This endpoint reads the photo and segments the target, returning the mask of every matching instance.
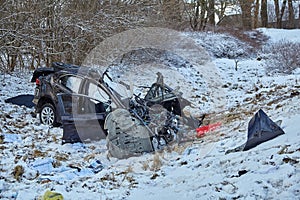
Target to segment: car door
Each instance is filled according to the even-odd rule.
[[[58,94],[58,110],[59,110],[63,127],[63,143],[85,142],[94,140],[98,140],[106,138],[107,133],[104,129],[104,122],[107,115],[111,110],[111,103],[110,96],[100,87],[95,83],[89,82],[85,82],[85,94],[66,93]]]

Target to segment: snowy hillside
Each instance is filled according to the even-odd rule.
[[[52,128],[39,124],[39,121],[31,116],[33,109],[5,103],[5,99],[21,94],[33,94],[35,85],[29,82],[31,74],[26,72],[22,72],[9,75],[0,75],[1,84],[0,89],[0,199],[36,199],[44,194],[48,190],[53,190],[62,194],[65,199],[79,200],[88,199],[178,199],[300,199],[300,77],[299,68],[289,75],[278,73],[272,76],[267,75],[266,67],[267,59],[258,60],[253,56],[245,57],[244,52],[248,49],[237,41],[234,46],[244,55],[233,59],[212,57],[212,61],[218,71],[222,85],[220,89],[222,100],[225,104],[222,110],[214,110],[212,106],[214,101],[203,87],[205,83],[201,81],[201,75],[193,74],[193,69],[182,65],[180,69],[175,69],[170,63],[169,68],[157,66],[142,72],[147,76],[155,71],[161,71],[166,74],[173,73],[173,80],[165,80],[170,84],[183,81],[182,89],[188,98],[200,107],[199,112],[208,114],[204,123],[222,122],[220,128],[192,141],[179,144],[175,143],[162,151],[122,160],[114,158],[108,156],[105,140],[84,144],[69,144],[61,145],[62,128]],[[283,120],[281,126],[286,133],[247,151],[225,154],[226,151],[234,148],[246,142],[248,122],[261,107],[273,121]],[[269,29],[261,30],[270,37],[268,43],[279,41],[278,37],[300,43],[300,30],[288,31]],[[204,45],[203,36],[192,35],[197,45]],[[132,70],[126,69],[126,73],[138,73],[133,67]],[[122,71],[122,66],[117,66],[112,72]],[[224,47],[225,41],[218,40],[219,47]],[[142,76],[135,84],[140,85],[144,82]],[[113,74],[118,78],[122,79],[121,74]],[[211,54],[219,53],[212,49]]]

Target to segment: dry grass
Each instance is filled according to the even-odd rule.
[[[94,153],[89,155],[88,154],[85,158],[84,156],[84,161],[88,161],[86,162],[90,161],[90,160],[95,158],[95,154]]]
[[[280,151],[278,151],[279,156],[280,155],[283,154],[287,154],[288,150],[288,148],[291,146],[289,145],[285,145],[281,147]]]
[[[52,135],[52,138],[53,142],[57,143],[58,141],[58,140],[55,135]]]
[[[67,154],[58,154],[54,156],[55,159],[59,161],[65,161],[69,160],[69,155]]]
[[[133,171],[133,167],[132,166],[128,166],[125,171],[127,173],[132,173]]]
[[[14,162],[15,164],[19,162],[19,160],[23,157],[20,155],[16,155],[14,159]]]
[[[62,164],[59,160],[55,160],[52,164],[53,167],[56,168],[60,167]]]
[[[226,33],[235,37],[244,42],[248,44],[252,47],[252,50],[259,49],[260,49],[263,44],[265,44],[268,39],[268,37],[261,32],[257,30],[254,30],[250,32],[246,32],[242,30],[238,29],[227,28],[223,27],[218,27],[220,28],[215,31],[221,33]]]
[[[172,151],[179,153],[177,154],[182,154],[185,150],[186,149],[193,144],[193,141],[189,141],[191,142],[186,142],[176,145],[178,144],[174,144],[172,147]]]
[[[142,163],[142,169],[145,171],[149,169],[149,161],[146,161]]]
[[[0,135],[0,144],[3,144],[4,143],[4,135]],[[0,129],[1,130],[1,129]],[[0,131],[1,132],[1,131]]]
[[[28,159],[28,155],[26,155],[28,154],[24,155],[22,159],[24,162]]]
[[[33,151],[33,156],[34,158],[39,157],[45,157],[46,155],[46,153],[36,149]]]
[[[24,167],[20,165],[19,165],[15,166],[15,167],[12,173],[14,177],[17,181],[21,181],[19,180],[21,179],[23,174],[24,174]]]
[[[153,158],[152,166],[150,168],[151,171],[159,171],[162,165],[162,160],[161,162],[160,155],[157,153],[156,152]]]

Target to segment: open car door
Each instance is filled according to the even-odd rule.
[[[104,122],[107,115],[110,111],[110,105],[85,95],[75,94],[58,94],[58,111],[61,118],[63,129],[63,137],[62,139],[63,143],[90,142],[88,141],[96,140],[105,139],[107,134],[103,127],[104,127]]]

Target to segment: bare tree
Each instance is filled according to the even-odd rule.
[[[17,68],[35,68],[41,65],[49,66],[54,61],[60,61],[81,64],[87,53],[105,38],[119,32],[129,29],[141,26],[155,26],[159,25],[164,26],[161,12],[160,1],[148,0],[135,1],[109,0],[98,1],[98,0],[85,1],[77,0],[25,0],[21,1],[7,0],[8,1],[1,0],[0,17],[0,65],[2,71],[13,71]]]
[[[278,20],[279,20],[278,23],[279,27],[278,25],[278,28],[282,28],[282,20],[285,12],[286,6],[287,1],[285,0],[283,0],[283,1],[280,12],[279,16],[280,16]]]
[[[193,0],[190,2],[185,4],[185,12],[186,12],[189,19],[190,25],[193,30],[197,31],[201,30],[205,30],[208,20],[208,13],[209,5],[207,0]],[[214,21],[212,17],[211,16],[211,20]],[[212,7],[213,3],[213,1],[211,5]]]
[[[211,26],[215,26],[215,0],[209,0],[208,15],[208,22]]]
[[[162,7],[163,14],[165,22],[166,22],[168,27],[174,28],[178,28],[182,22],[183,21],[182,17],[181,0],[163,0]]]
[[[288,26],[286,27],[291,28],[295,28],[295,16],[294,11],[293,2],[292,0],[288,0],[288,14],[289,12],[288,17]]]
[[[225,10],[230,5],[240,5],[242,12],[243,25],[245,29],[252,29],[252,11],[254,10],[254,25],[256,28],[259,24],[259,0],[249,0],[136,0],[92,0],[88,1],[76,0],[24,0],[20,1],[10,0],[0,0],[0,71],[13,71],[17,69],[33,69],[43,65],[50,66],[53,61],[61,61],[76,64],[80,64],[91,50],[104,39],[115,34],[132,28],[149,26],[166,27],[172,28],[180,30],[188,26],[195,31],[205,30],[209,26],[214,26],[216,13],[220,19],[225,15]],[[278,0],[274,0],[278,27],[282,27],[282,20],[285,14],[289,18],[292,23],[296,15],[292,0],[284,0],[281,5]],[[268,22],[268,16],[267,0],[261,0],[261,16],[262,26],[267,26]],[[288,14],[286,11],[288,3]],[[252,10],[252,5],[256,8]]]
[[[225,11],[227,7],[229,4],[230,3],[226,0],[221,0],[217,2],[217,4],[219,7],[219,9],[216,9],[215,12],[220,20],[221,19],[225,16]]]
[[[242,12],[242,17],[243,25],[244,29],[249,30],[252,28],[252,18],[251,11],[253,0],[240,0],[240,4]]]
[[[274,0],[275,8],[276,20],[277,28],[280,28],[281,26],[281,20],[280,15],[281,17],[280,13],[279,0]]]
[[[256,0],[254,14],[254,28],[257,28],[259,25],[259,14],[260,4],[260,0]]]
[[[261,0],[261,26],[264,27],[268,27],[268,4],[267,0]]]

